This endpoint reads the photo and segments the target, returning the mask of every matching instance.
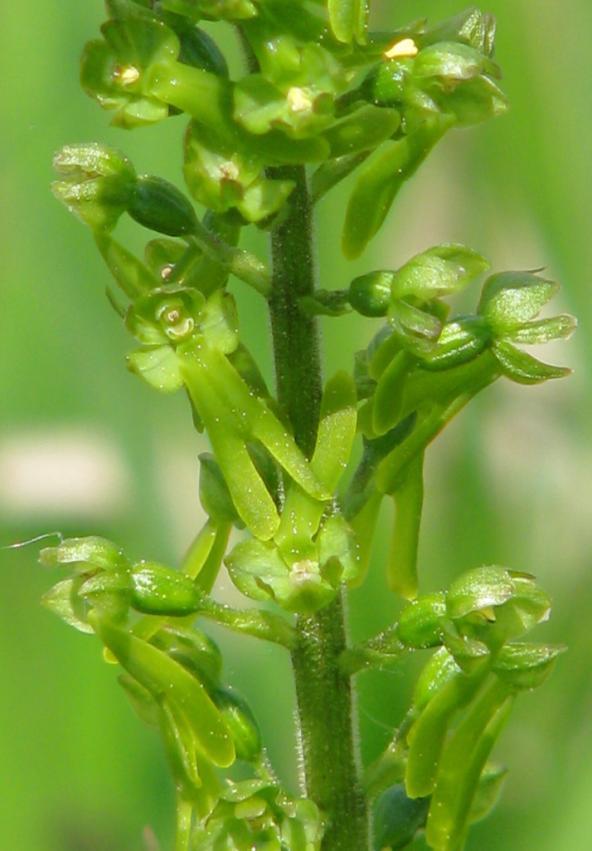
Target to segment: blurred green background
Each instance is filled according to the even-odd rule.
[[[592,710],[589,555],[592,536],[591,360],[592,184],[590,168],[592,49],[592,7],[587,0],[490,0],[487,8],[499,17],[498,53],[512,107],[506,117],[474,130],[450,135],[401,197],[374,252],[348,268],[338,252],[344,195],[331,196],[322,204],[318,247],[323,286],[343,286],[359,270],[399,263],[436,241],[464,241],[488,255],[496,268],[546,268],[564,284],[559,307],[577,313],[581,327],[574,341],[552,354],[577,369],[572,380],[523,389],[502,381],[461,416],[428,456],[426,513],[420,554],[425,588],[441,587],[457,572],[487,562],[535,572],[555,600],[555,613],[543,636],[570,645],[551,680],[538,694],[521,699],[496,755],[511,768],[502,805],[471,836],[469,851],[586,851],[592,847],[589,807],[592,796]],[[180,140],[183,120],[130,134],[108,128],[108,118],[77,87],[77,61],[83,42],[94,35],[104,15],[100,1],[66,4],[37,0],[32,4],[2,3],[0,22],[3,95],[0,321],[0,545],[56,528],[67,534],[99,533],[124,543],[133,554],[177,563],[201,518],[197,498],[197,452],[200,448],[181,398],[159,397],[125,371],[122,359],[130,344],[103,296],[107,277],[87,233],[50,196],[51,154],[65,142],[105,140],[123,147],[139,169],[181,182]],[[0,847],[17,851],[140,851],[143,826],[151,824],[167,850],[172,832],[172,796],[156,739],[134,717],[93,639],[73,632],[39,606],[39,598],[53,580],[36,563],[34,548],[0,553],[0,673]],[[284,656],[246,638],[239,643],[216,632],[226,650],[226,676],[252,700],[286,782],[294,784],[291,680]],[[359,706],[365,760],[382,748],[410,696],[410,670],[362,676]],[[384,591],[378,545],[372,582],[350,600],[355,635],[366,636],[389,622],[395,604]],[[428,13],[434,20],[462,9],[459,0],[375,0],[376,24],[393,27]],[[351,341],[364,341],[370,326],[348,318],[327,321],[326,348],[330,367],[351,363]],[[238,286],[244,333],[262,359],[268,359],[262,306]]]

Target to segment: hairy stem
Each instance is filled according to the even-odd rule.
[[[297,621],[297,636],[292,658],[296,686],[298,731],[302,762],[304,792],[318,804],[328,821],[322,851],[363,851],[370,846],[366,807],[357,772],[352,711],[351,679],[339,667],[339,658],[347,645],[343,600],[339,598],[314,616],[300,616]],[[298,307],[299,300],[314,293],[314,274],[311,207],[304,167],[284,167],[274,170],[274,176],[295,181],[289,215],[272,232],[272,253],[273,265],[272,288],[269,300],[279,400],[290,419],[297,442],[308,455],[313,451],[318,422],[322,387],[318,334],[314,317],[306,316]]]

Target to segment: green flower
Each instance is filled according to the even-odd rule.
[[[82,221],[94,230],[111,230],[127,208],[136,183],[136,172],[128,158],[116,149],[96,143],[64,146],[54,157],[53,166],[61,179],[52,183],[52,190],[55,196]]]
[[[153,66],[174,62],[179,55],[180,43],[175,33],[159,20],[108,20],[101,28],[103,39],[90,41],[86,46],[82,57],[81,80],[83,89],[105,109],[116,111],[112,123],[128,129],[153,123],[165,119],[169,114],[169,105],[153,95],[149,73]]]

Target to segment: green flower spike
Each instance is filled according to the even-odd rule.
[[[116,149],[94,143],[66,146],[54,156],[53,165],[60,178],[52,184],[52,190],[55,196],[84,223],[96,231],[107,231],[112,229],[127,208],[136,182],[136,174],[133,165],[123,154]]]

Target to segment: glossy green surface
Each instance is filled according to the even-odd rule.
[[[501,382],[462,415],[426,463],[425,511],[419,555],[425,593],[447,585],[454,576],[481,563],[498,563],[533,573],[554,598],[554,617],[544,636],[570,646],[541,692],[520,701],[495,756],[510,768],[501,804],[470,836],[468,851],[578,851],[592,844],[588,810],[592,790],[588,613],[592,599],[588,570],[591,506],[589,365],[592,324],[589,155],[592,10],[583,0],[537,4],[523,0],[491,0],[486,7],[498,17],[498,51],[511,108],[500,120],[446,138],[409,187],[403,188],[383,234],[361,261],[346,264],[340,253],[340,232],[347,193],[344,187],[322,201],[319,245],[322,287],[342,287],[369,268],[395,268],[431,244],[462,241],[490,257],[494,268],[547,268],[545,275],[562,282],[563,308],[578,315],[582,327],[568,348],[559,352],[577,371],[571,380],[525,389]],[[124,369],[129,340],[103,295],[109,279],[88,233],[55,202],[50,192],[52,154],[66,142],[99,140],[123,148],[141,172],[162,175],[180,187],[182,117],[131,133],[107,126],[109,117],[78,89],[77,59],[84,41],[95,37],[104,13],[99,1],[59,9],[49,0],[36,0],[34,18],[15,3],[2,5],[0,34],[5,128],[2,138],[2,278],[0,290],[0,545],[58,528],[68,535],[95,533],[124,543],[131,554],[178,565],[202,518],[197,501],[198,452],[206,448],[192,433],[183,399],[153,393]],[[36,547],[0,553],[3,612],[0,622],[0,667],[4,677],[0,708],[1,846],[26,851],[140,851],[143,825],[151,823],[167,850],[172,832],[172,792],[155,735],[139,725],[95,641],[70,630],[38,604],[55,574],[36,565]],[[232,637],[223,639],[228,675],[253,706],[272,754],[295,790],[291,724],[291,686],[284,652]],[[411,695],[411,664],[402,675],[370,673],[361,676],[360,718],[366,737],[365,760],[377,757]],[[385,590],[382,564],[389,545],[385,537],[375,553],[374,583],[352,594],[351,615],[359,639],[374,633],[391,621],[394,601]],[[422,14],[443,17],[463,7],[449,0],[375,2],[377,24],[401,25]],[[245,335],[258,357],[265,358],[265,320],[257,298],[236,280],[232,286],[241,303]],[[364,319],[324,319],[332,371],[339,368],[355,334],[366,340]]]

